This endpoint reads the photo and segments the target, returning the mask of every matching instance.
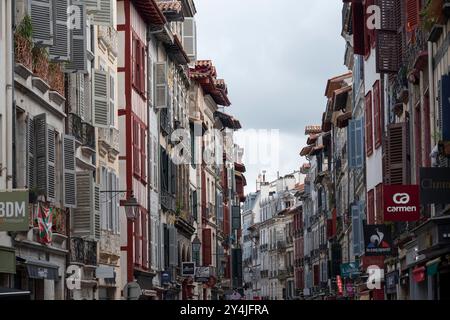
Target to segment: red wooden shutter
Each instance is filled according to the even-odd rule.
[[[366,95],[365,102],[365,110],[366,132],[366,153],[367,157],[370,157],[373,153],[373,128],[372,117],[373,119],[372,112],[372,92],[370,92]]]
[[[146,62],[145,64],[146,56],[146,50],[144,45],[141,45],[141,52],[140,59],[141,57],[140,66],[140,90],[141,94],[145,95],[146,90],[145,81],[146,69],[145,71]]]
[[[375,216],[374,209],[375,211],[374,204],[375,201],[374,196],[374,191],[373,189],[369,191],[367,195],[367,224],[371,225],[375,223]]]
[[[382,116],[381,107],[380,86],[380,82],[377,80],[373,88],[373,92],[374,112],[374,127],[375,145],[375,149],[377,149],[381,146],[382,140]]]
[[[138,64],[138,59],[139,53],[138,46],[138,42],[137,38],[133,35],[132,42],[133,47],[132,52],[132,83],[136,88],[137,84]]]
[[[141,178],[145,183],[147,178],[146,168],[147,170],[146,151],[146,131],[144,127],[141,127],[140,130],[140,135],[141,139],[140,144],[140,148],[141,168]]]
[[[421,0],[406,0],[406,19],[407,23],[406,28],[407,26],[407,31],[410,32],[414,30],[418,26],[419,22],[420,3],[418,2]]]
[[[402,123],[392,124],[388,126],[387,149],[387,171],[388,175],[386,177],[388,184],[408,184],[408,172],[409,164],[407,156],[408,150],[407,123],[403,122]]]
[[[383,193],[383,184],[380,184],[376,186],[376,224],[383,224],[384,222],[384,212]]]
[[[140,176],[140,156],[141,158],[140,151],[140,141],[139,143],[140,127],[138,122],[135,118],[133,121],[133,158],[134,174]]]
[[[203,266],[210,266],[212,263],[212,254],[211,233],[211,229],[203,229],[202,234],[202,243],[203,253],[202,251],[203,257]]]
[[[358,55],[365,55],[365,19],[364,6],[362,3],[354,2],[352,4],[352,15],[353,31],[354,53]]]

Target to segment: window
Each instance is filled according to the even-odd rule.
[[[140,127],[139,122],[135,119],[134,118],[133,125],[133,160],[134,174],[139,177],[141,173],[140,168],[140,160],[141,154],[140,150],[141,146],[139,138],[140,134]]]
[[[373,87],[373,96],[374,118],[374,127],[375,145],[375,149],[377,149],[381,146],[382,140],[382,116],[381,103],[380,86],[380,82],[376,81],[375,85]]]
[[[147,170],[146,165],[147,167],[146,150],[146,130],[142,125],[140,128],[140,147],[141,173],[140,171],[141,180],[145,183],[147,179]]]
[[[110,76],[109,82],[110,80],[110,97],[109,101],[110,117],[110,124],[113,128],[115,125],[115,79],[114,74],[112,69],[110,69],[109,78]]]
[[[383,184],[380,184],[376,186],[376,219],[375,223],[378,224],[383,224],[384,222],[384,212],[383,193]]]
[[[373,118],[372,111],[372,92],[370,92],[366,95],[365,102],[365,108],[366,130],[366,153],[367,157],[370,157],[373,153],[373,129],[372,116]]]
[[[133,34],[133,40],[132,63],[132,67],[133,73],[132,71],[133,86],[137,92],[141,94],[141,95],[145,95],[146,91],[145,84],[145,70],[146,50],[145,45]]]
[[[367,222],[370,226],[371,225],[375,223],[375,214],[374,209],[375,211],[374,204],[375,201],[374,196],[374,191],[373,189],[368,192],[367,211]]]

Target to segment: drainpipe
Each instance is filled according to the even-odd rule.
[[[436,103],[434,82],[434,77],[433,54],[433,43],[428,41],[428,71],[429,93],[429,105],[430,119],[431,123],[430,126],[431,132],[430,132],[432,139],[433,144],[432,147],[438,143],[436,135],[436,114],[435,109]],[[431,205],[431,217],[434,217],[436,213],[435,205]],[[434,148],[429,148],[432,149]]]

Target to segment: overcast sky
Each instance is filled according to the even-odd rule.
[[[257,175],[264,169],[268,170],[267,175],[269,179],[275,179],[278,171],[283,175],[298,169],[305,160],[299,157],[300,149],[305,145],[304,126],[311,124],[320,124],[326,103],[324,93],[327,79],[346,71],[343,65],[345,44],[340,34],[342,1],[338,0],[194,0],[197,8],[198,52],[198,59],[211,59],[217,68],[218,77],[226,80],[232,105],[225,110],[239,119],[245,132],[249,129],[278,129],[280,143],[278,148],[271,143],[279,161],[273,162],[271,167],[264,163],[256,163],[247,159],[247,192],[254,191]],[[243,143],[248,150],[249,144]]]

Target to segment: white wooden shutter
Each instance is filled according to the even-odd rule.
[[[48,141],[47,136],[48,132],[47,129],[46,114],[41,114],[34,117],[35,142],[35,146],[36,176],[36,186],[40,193],[47,194],[47,188],[48,184],[47,177],[47,155],[48,157],[47,147]]]
[[[153,94],[154,96],[154,80],[153,82],[154,76],[154,66],[152,58],[150,52],[147,56],[147,78],[148,78],[147,82],[148,91],[147,98],[149,106],[150,107],[154,106],[153,105],[154,99]]]
[[[56,146],[56,142],[55,135],[56,133],[54,129],[48,126],[47,127],[48,132],[47,137],[48,140],[47,147],[48,154],[47,159],[47,178],[48,182],[47,197],[47,201],[52,202],[56,202]]]
[[[116,114],[115,105],[115,75],[112,70],[111,70],[109,74],[109,115],[110,117],[109,122],[111,126],[115,126],[115,112]]]
[[[112,0],[98,0],[98,10],[93,11],[93,24],[95,25],[112,26],[113,24],[113,7]]]
[[[107,204],[108,200],[108,193],[103,191],[100,195],[100,200],[101,224],[102,230],[107,230],[108,224]],[[108,187],[106,182],[107,178],[107,170],[103,165],[100,169],[100,180],[101,190],[104,191],[108,191]]]
[[[100,10],[100,0],[84,0],[86,6],[86,10],[88,13],[92,13],[97,11]]]
[[[82,172],[77,172],[77,177],[76,181],[77,187],[77,207],[74,211],[74,213],[72,216],[72,231],[74,236],[85,237],[90,236],[92,223],[91,214],[92,209],[91,205],[93,202],[93,182],[92,173],[89,171],[84,171]]]
[[[36,176],[35,163],[36,165],[35,156],[35,138],[34,121],[32,117],[28,117],[27,126],[27,150],[28,156],[27,154],[28,159],[27,164],[27,185],[30,190],[35,188],[36,184]]]
[[[77,7],[77,12],[73,11],[70,15],[70,19],[79,19],[74,22],[69,19],[71,35],[70,50],[71,57],[69,62],[65,66],[65,72],[76,72],[87,73],[87,46],[86,23],[86,9],[84,1],[72,0],[72,6],[73,8]]]
[[[168,98],[167,75],[167,64],[164,62],[160,62],[155,64],[155,102],[154,104],[156,108],[168,108]]]
[[[188,57],[191,61],[195,61],[197,58],[196,32],[196,23],[194,19],[195,18],[185,18],[184,22],[183,23],[183,47]]]
[[[81,119],[85,120],[85,75],[81,73],[77,73],[79,74],[76,74],[76,93],[77,91],[76,99],[77,113],[80,117]]]
[[[108,200],[108,204],[107,208],[108,212],[108,228],[109,232],[114,230],[114,205],[113,205],[115,197],[118,195],[114,193],[109,193]],[[112,191],[116,191],[116,190],[113,185],[113,173],[109,170],[107,177],[107,182],[108,190]]]
[[[65,135],[63,142],[63,167],[64,171],[63,176],[63,189],[64,201],[65,207],[72,208],[76,208],[76,177],[75,154],[76,147],[75,143],[75,139],[73,136]]]
[[[72,217],[72,231],[74,236],[89,238],[93,240],[100,240],[100,187],[94,183],[94,180],[91,171],[84,171],[82,172],[77,172],[77,178],[76,182],[77,186],[77,206]]]
[[[49,55],[50,59],[58,61],[70,61],[70,34],[67,21],[68,21],[68,7],[70,3],[70,0],[58,0],[53,2],[53,6],[54,20],[53,24],[54,28],[55,40],[53,44],[49,49]]]
[[[109,101],[108,86],[108,75],[106,71],[94,70],[93,75],[93,100],[94,98],[93,111],[94,120],[93,122],[94,126],[106,128],[109,127],[109,122],[110,118],[108,114],[108,105]]]
[[[31,21],[33,29],[32,34],[33,42],[39,46],[53,46],[53,15],[52,0],[30,0],[30,11]]]

